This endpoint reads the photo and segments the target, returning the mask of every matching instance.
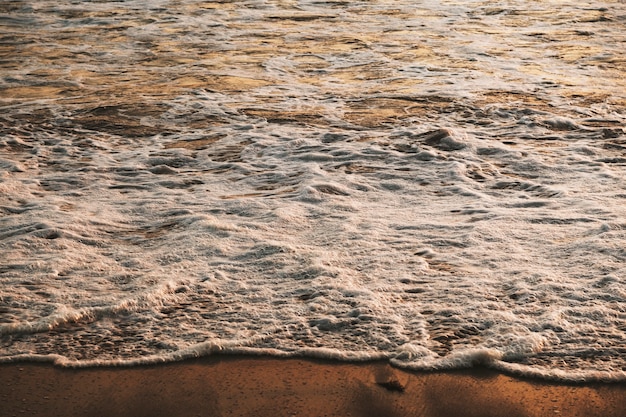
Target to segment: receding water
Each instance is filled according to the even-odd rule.
[[[450,369],[481,363],[497,369],[562,380],[626,380],[626,3],[622,1],[282,1],[4,1],[0,5],[0,361],[44,360],[72,366],[151,363],[220,352],[315,356],[348,360],[389,359],[394,365],[416,369]]]

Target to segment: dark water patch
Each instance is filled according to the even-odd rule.
[[[554,135],[544,135],[540,134],[532,135],[524,134],[526,135],[520,135],[519,138],[521,139],[537,141],[558,141],[563,140],[563,137]]]
[[[75,115],[72,119],[75,124],[85,129],[121,136],[133,138],[154,136],[155,135],[165,133],[168,129],[161,127],[157,127],[143,124],[141,120],[141,116],[159,114],[158,107],[144,110],[136,109],[129,111],[127,107],[123,106],[101,106]]]
[[[197,179],[188,179],[180,181],[164,181],[158,182],[158,185],[170,189],[187,189],[197,185],[204,184],[204,181]]]
[[[622,140],[613,140],[602,143],[602,147],[605,149],[613,150],[626,151],[626,139]],[[615,136],[613,137],[617,137],[619,136]]]
[[[147,190],[151,189],[151,185],[131,184],[113,184],[115,185],[110,185],[108,188],[112,190]]]
[[[116,167],[110,170],[110,171],[122,177],[136,177],[142,174],[143,173],[141,169],[139,169],[132,167]]]
[[[321,139],[322,143],[333,143],[342,141],[346,141],[352,138],[352,136],[350,135],[339,133],[332,133],[328,132],[330,133],[325,133],[323,134]]]
[[[196,162],[195,158],[185,156],[181,155],[175,156],[166,155],[160,156],[158,154],[154,154],[146,161],[148,165],[155,167],[164,166],[175,168],[181,168],[195,164]]]
[[[320,184],[312,186],[321,193],[340,196],[349,196],[350,194],[348,191],[339,186],[330,184]]]
[[[317,126],[322,125],[326,126],[330,124],[325,115],[310,111],[284,110],[258,109],[244,109],[240,110],[245,114],[251,116],[262,118],[269,123],[282,124],[290,124],[313,125]]]
[[[536,218],[527,219],[528,223],[539,224],[545,224],[564,225],[568,225],[580,223],[592,223],[598,221],[590,218],[566,218],[544,217],[540,217]]]
[[[412,288],[404,290],[406,293],[413,294],[420,294],[428,291],[428,289],[426,288],[421,288],[417,287],[419,288]]]
[[[626,158],[618,157],[614,158],[603,158],[596,160],[598,162],[610,164],[626,164]]]
[[[523,191],[538,197],[556,197],[562,194],[560,191],[553,190],[548,187],[539,184],[535,184],[527,182],[519,181],[499,181],[491,186],[492,189],[497,190],[516,190]]]
[[[267,17],[268,20],[290,21],[299,22],[308,22],[320,20],[327,21],[333,21],[337,19],[337,16],[333,15],[320,15],[301,13],[296,14],[272,15]]]
[[[425,144],[436,148],[445,151],[451,151],[460,150],[466,147],[466,145],[457,139],[453,138],[451,132],[445,129],[440,129],[435,131],[423,133],[418,136],[418,140],[422,141]]]
[[[6,214],[21,214],[33,208],[31,207],[16,207],[4,206],[0,206],[0,211],[1,211]]]
[[[38,24],[39,20],[34,16],[18,16],[14,15],[12,16],[0,15],[0,26],[17,27],[31,27]],[[18,11],[19,9],[15,8],[7,11],[0,9],[3,13],[4,12]]]
[[[490,211],[485,209],[483,209],[465,208],[467,209],[454,209],[449,212],[454,213],[466,215],[483,214],[487,214],[491,212]]]
[[[174,175],[178,174],[178,171],[166,165],[158,165],[149,169],[150,172],[157,175]]]
[[[252,140],[246,139],[235,143],[220,143],[220,146],[215,146],[205,151],[204,155],[213,161],[218,162],[238,163],[243,161],[242,156],[243,151],[250,145],[254,143]],[[235,167],[235,164],[230,166]]]
[[[524,201],[526,202],[512,203],[507,205],[507,207],[516,208],[540,208],[549,206],[552,203],[545,201]]]
[[[0,159],[0,170],[10,172],[24,172],[25,168],[18,162],[14,162],[10,160]]]
[[[53,178],[41,179],[40,182],[41,187],[46,191],[61,191],[76,190],[88,187],[90,184],[83,179],[77,178],[57,177],[59,178]]]

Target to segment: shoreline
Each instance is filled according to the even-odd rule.
[[[420,416],[424,417],[481,416],[533,417],[537,416],[586,417],[623,417],[626,413],[626,382],[561,383],[517,377],[484,368],[436,372],[420,372],[397,369],[382,361],[358,363],[304,358],[278,358],[262,356],[216,356],[162,364],[123,367],[64,368],[45,363],[21,362],[0,364],[0,417],[25,415],[38,416],[173,416],[334,416]]]

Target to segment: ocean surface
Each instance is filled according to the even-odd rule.
[[[558,380],[626,380],[626,1],[553,0],[200,1],[196,0],[38,1],[3,0],[0,4],[0,363],[22,360],[49,361],[65,366],[126,365],[163,362],[220,353],[318,357],[351,360],[386,359],[396,366],[427,371],[482,365],[519,374]]]

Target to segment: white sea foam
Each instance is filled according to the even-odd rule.
[[[457,2],[370,1],[366,2],[270,1],[212,2],[190,0],[66,3],[48,0],[29,5],[12,2],[0,6],[0,34],[8,51],[0,68],[0,361],[41,360],[66,366],[129,365],[164,362],[219,353],[322,357],[343,360],[385,359],[409,369],[449,369],[481,365],[524,375],[563,380],[626,380],[626,283],[626,77],[624,73],[625,9],[623,2],[611,1],[584,6],[576,2],[477,1]]]

